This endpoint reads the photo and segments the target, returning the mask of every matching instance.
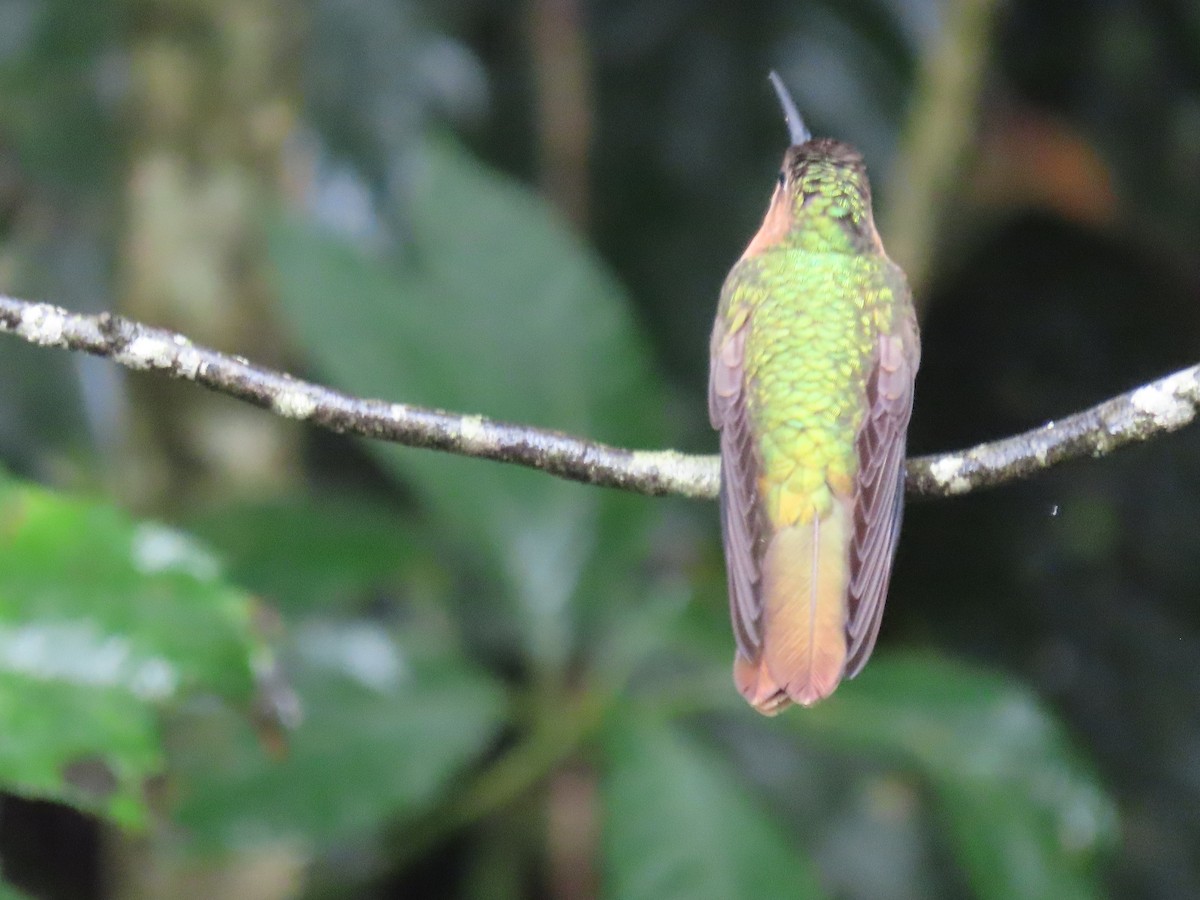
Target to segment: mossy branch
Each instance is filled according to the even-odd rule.
[[[0,330],[34,344],[103,356],[131,370],[152,371],[195,383],[286,417],[335,431],[417,447],[521,465],[571,480],[652,495],[674,494],[697,499],[715,499],[719,486],[718,457],[690,455],[671,450],[648,451],[618,448],[555,431],[382,400],[357,398],[196,344],[183,335],[109,314],[87,315],[0,295]],[[911,458],[907,462],[907,493],[913,498],[957,495],[1019,479],[1075,458],[1103,456],[1122,446],[1177,430],[1192,422],[1200,405],[1200,364],[1149,383],[1088,409],[1023,433],[961,451]]]

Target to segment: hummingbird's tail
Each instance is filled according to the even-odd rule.
[[[835,501],[833,510],[823,518],[782,528],[771,539],[762,560],[762,582],[763,636],[761,649],[752,661],[738,652],[734,668],[735,683],[749,702],[763,714],[774,715],[792,702],[808,706],[830,695],[844,676],[846,657],[846,599],[849,580],[849,541],[852,522],[847,502]]]

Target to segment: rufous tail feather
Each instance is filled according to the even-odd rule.
[[[791,702],[809,706],[830,695],[843,677],[846,659],[846,597],[849,577],[848,568],[849,514],[846,503],[835,501],[833,510],[823,518],[782,528],[771,538],[762,560],[763,644],[755,660],[737,654],[733,675],[740,691],[753,706],[764,714],[774,715]]]

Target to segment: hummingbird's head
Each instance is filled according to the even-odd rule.
[[[778,178],[776,193],[778,198],[789,211],[793,227],[811,228],[827,220],[837,227],[858,251],[863,251],[878,240],[872,213],[871,190],[863,157],[853,146],[833,139],[818,138],[790,147],[785,154]]]
[[[871,191],[863,158],[857,150],[848,144],[828,138],[812,138],[782,80],[773,71],[770,76],[786,115],[792,143],[785,154],[769,209],[762,227],[747,251],[747,255],[754,255],[770,246],[784,242],[814,251],[845,252],[882,252],[882,245],[874,224],[871,203]]]

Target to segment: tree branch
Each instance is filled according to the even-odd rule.
[[[47,304],[24,301],[0,295],[0,330],[37,345],[58,347],[108,358],[130,370],[152,370],[200,385],[282,415],[342,433],[526,466],[571,480],[652,495],[675,494],[698,499],[715,499],[719,484],[718,457],[686,455],[675,451],[640,451],[613,447],[553,431],[404,404],[357,398],[192,343],[183,335],[110,314],[82,315]],[[1119,447],[1179,429],[1192,422],[1200,408],[1200,365],[1190,367],[1040,428],[963,451],[908,459],[907,493],[914,498],[956,495],[1022,478],[1071,459],[1104,456]]]

